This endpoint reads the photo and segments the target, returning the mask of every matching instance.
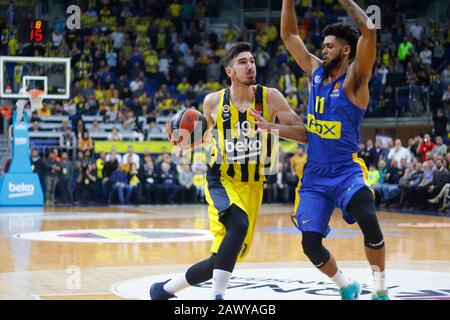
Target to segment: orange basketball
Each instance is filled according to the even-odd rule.
[[[207,128],[207,121],[203,114],[194,108],[190,108],[182,111],[174,115],[170,121],[168,128],[168,139],[176,145],[178,144],[182,147],[187,148],[195,146],[199,144],[202,140]]]

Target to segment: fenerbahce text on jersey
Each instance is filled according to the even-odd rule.
[[[308,159],[314,161],[327,162],[356,153],[359,149],[359,130],[363,117],[365,111],[359,108],[350,101],[343,89],[343,85],[347,72],[334,81],[326,85],[322,85],[325,75],[325,70],[321,65],[311,76],[310,92],[307,110],[307,119]]]
[[[233,104],[230,97],[230,88],[221,91],[221,95],[217,115],[216,123],[212,131],[213,141],[209,166],[211,171],[223,175],[230,177],[238,181],[247,182],[263,182],[266,178],[276,166],[274,166],[275,160],[278,155],[278,150],[277,137],[271,135],[266,132],[259,132],[255,134],[257,127],[252,116],[247,112],[240,112]],[[252,107],[267,120],[270,121],[270,116],[266,96],[267,87],[256,86],[255,99]]]

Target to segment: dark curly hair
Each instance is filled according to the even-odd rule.
[[[233,44],[231,48],[227,51],[224,57],[223,56],[222,64],[224,68],[229,67],[233,59],[242,52],[252,52],[253,49],[251,44],[247,42],[238,42],[234,44]]]
[[[350,25],[342,23],[335,23],[333,24],[327,25],[323,31],[323,36],[325,37],[331,35],[343,40],[351,47],[350,55],[349,56],[349,60],[353,60],[355,56],[357,43],[360,35],[356,29]]]

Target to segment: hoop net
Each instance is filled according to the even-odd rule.
[[[31,106],[31,110],[32,112],[38,109],[41,109],[42,107],[42,102],[45,91],[36,89],[32,89],[25,92],[28,96],[30,101]]]

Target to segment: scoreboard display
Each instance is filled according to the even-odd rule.
[[[22,22],[19,27],[20,41],[26,43],[26,42],[31,43],[37,43],[46,42],[48,39],[48,25],[47,21],[38,19],[34,20],[29,20],[29,19]]]

